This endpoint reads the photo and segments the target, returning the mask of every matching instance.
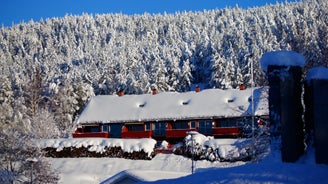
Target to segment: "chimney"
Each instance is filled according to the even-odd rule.
[[[117,95],[120,97],[124,95],[124,92],[121,90],[117,92]]]
[[[241,90],[245,90],[246,88],[247,87],[243,84],[240,84],[239,89]]]
[[[196,86],[195,90],[196,92],[200,92],[201,90],[199,86]]]
[[[153,89],[152,90],[152,94],[155,95],[158,93],[157,89],[155,88]]]

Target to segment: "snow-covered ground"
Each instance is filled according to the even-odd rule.
[[[148,173],[152,170],[151,175],[144,174],[145,179],[151,181],[155,178],[162,179],[163,174],[172,177],[172,175],[167,175],[168,172],[174,172],[176,179],[170,180],[159,180],[154,183],[328,183],[328,165],[323,165],[315,164],[314,159],[314,154],[311,152],[303,158],[298,163],[282,163],[280,160],[280,152],[274,152],[260,162],[256,163],[234,162],[233,163],[223,162],[196,161],[196,173],[191,175],[191,160],[185,157],[171,154],[158,154],[151,161],[137,160],[131,160],[115,158],[49,158],[52,164],[53,168],[60,172],[60,183],[98,183],[124,170],[133,170]]]
[[[53,168],[60,172],[59,173],[61,178],[59,183],[98,183],[122,171],[127,170],[135,170],[142,171],[140,170],[151,171],[168,171],[178,173],[182,176],[186,176],[191,174],[191,159],[185,157],[172,154],[158,154],[151,160],[133,160],[117,158],[49,158],[52,164]],[[226,163],[217,162],[201,161],[196,161],[196,168],[220,168],[231,167],[245,164],[244,162]],[[150,177],[157,177],[153,175],[152,175]],[[162,173],[158,172],[159,175]],[[160,176],[156,176],[159,178]]]
[[[277,148],[272,148],[270,154],[260,162],[212,162],[203,160],[199,161],[195,161],[196,169],[196,173],[191,174],[191,159],[186,157],[172,154],[158,154],[151,160],[133,160],[117,158],[47,158],[51,162],[53,168],[59,173],[60,179],[60,183],[98,183],[123,171],[131,174],[135,174],[143,178],[143,180],[148,182],[152,181],[158,183],[267,183],[328,183],[328,165],[323,165],[315,164],[314,153],[313,149],[310,149],[305,156],[296,163],[285,163],[281,162],[280,153]],[[227,139],[223,140],[215,140],[217,146],[224,146],[225,154],[233,154],[240,151],[235,149],[234,145],[242,140]],[[63,145],[63,140],[59,142],[48,141],[47,145],[52,145],[59,148]],[[145,145],[154,144],[150,141],[145,139],[138,145],[143,148]],[[132,140],[127,140],[127,142],[125,150],[130,150]],[[66,146],[73,145],[72,140],[66,141]],[[75,139],[77,145],[81,145],[82,138],[79,142]],[[121,145],[124,141],[113,140]],[[90,142],[97,144],[97,139]]]
[[[285,163],[281,162],[280,153],[276,151],[260,162],[256,163],[246,163],[239,166],[234,167],[218,168],[205,168],[198,169],[195,174],[171,180],[162,180],[154,183],[225,183],[328,183],[328,165],[323,165],[315,164],[314,159],[314,155],[312,152],[305,156],[296,163]]]

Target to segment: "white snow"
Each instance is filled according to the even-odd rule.
[[[311,68],[308,72],[307,75],[306,80],[308,83],[313,79],[324,79],[328,80],[328,68],[324,67],[313,67],[315,68]]]
[[[160,179],[174,178],[184,176],[190,174],[190,159],[182,156],[177,156],[172,154],[166,155],[158,154],[151,160],[133,160],[114,158],[48,158],[52,162],[55,169],[60,172],[61,183],[99,183],[99,182],[117,174],[122,171],[131,170],[128,172],[124,172],[120,174],[128,174],[138,177],[142,177],[142,181],[154,181]],[[126,152],[139,151],[143,150],[147,153],[150,154],[154,149],[156,141],[152,139],[129,139],[95,138],[81,138],[75,139],[72,138],[68,139],[47,139],[35,141],[36,145],[41,148],[49,147],[56,148],[59,152],[65,147],[86,147],[91,146],[88,151],[102,152],[106,146],[111,147],[119,146]],[[214,139],[211,137],[207,137],[194,131],[194,142],[196,142],[200,145],[205,144],[213,146],[214,149],[219,148],[221,154],[226,157],[232,157],[239,151],[236,146],[248,140],[245,139]],[[226,163],[202,161],[197,161],[197,166],[198,168],[235,166],[236,165],[244,164],[244,162]],[[191,142],[191,137],[186,136],[187,142]],[[147,173],[153,173],[148,176]]]
[[[131,160],[115,158],[48,158],[55,170],[59,171],[60,179],[60,183],[70,184],[73,183],[89,183],[87,184],[99,183],[121,172],[126,172],[143,179],[142,181],[152,181],[159,180],[154,183],[328,183],[327,172],[328,174],[328,165],[314,164],[314,152],[309,152],[296,163],[282,163],[279,151],[275,150],[265,159],[257,163],[235,162],[230,163],[224,162],[195,161],[196,169],[196,173],[191,176],[191,159],[181,156],[170,154],[158,154],[151,160]],[[172,178],[178,178],[173,180],[167,180]]]
[[[76,183],[86,183],[90,184],[95,183],[99,183],[125,170],[132,170],[140,172],[146,172],[153,171],[152,175],[143,174],[143,179],[146,181],[152,181],[160,179],[163,179],[163,173],[171,179],[173,175],[168,173],[171,172],[177,173],[181,176],[185,176],[191,174],[191,159],[181,156],[170,154],[158,154],[151,160],[133,160],[117,158],[47,158],[52,163],[52,167],[59,172],[60,181],[58,182],[67,184]],[[196,161],[196,168],[218,168],[231,167],[246,164],[243,162],[227,163],[223,162]]]
[[[302,55],[296,52],[292,51],[287,51],[281,50],[283,51],[275,51],[264,53],[260,60],[261,66],[264,71],[267,71],[267,67],[270,65],[281,66],[298,66],[303,67],[305,64],[305,57]]]
[[[111,139],[105,138],[73,138],[69,139],[47,139],[35,141],[36,145],[41,148],[45,148],[48,147],[52,148],[56,148],[56,151],[61,151],[65,147],[73,147],[78,148],[83,147],[88,148],[86,147],[91,146],[88,151],[93,151],[98,153],[102,153],[104,151],[105,147],[121,147],[122,151],[130,153],[136,151],[140,151],[142,150],[150,155],[152,151],[153,152],[156,142],[154,139],[145,138],[143,139],[119,139],[109,138]]]
[[[301,163],[284,163],[280,162],[277,158],[271,156],[259,163],[253,163],[241,165],[237,167],[222,168],[198,169],[195,174],[180,178],[171,180],[162,180],[154,183],[160,184],[161,183],[229,183],[328,183],[327,172],[328,174],[328,165],[320,165]]]
[[[132,177],[134,179],[138,181],[154,181],[164,179],[170,179],[182,177],[187,175],[187,173],[181,172],[162,171],[146,170],[126,170],[117,174],[112,177],[105,180],[100,183],[103,184],[111,184],[121,180],[126,176]]]
[[[149,121],[172,120],[198,118],[234,117],[251,115],[251,100],[252,90],[254,90],[255,111],[255,115],[268,115],[268,87],[261,87],[263,88],[258,88],[242,90],[230,89],[225,90],[219,89],[208,89],[197,93],[195,92],[180,93],[174,92],[164,92],[154,95],[149,94],[139,95],[125,95],[121,97],[114,95],[96,96],[91,99],[80,116],[78,122],[81,123],[91,123],[100,122],[104,123],[127,122]]]
[[[109,178],[114,179],[125,174],[132,176],[139,179],[139,181],[161,183],[328,183],[328,179],[326,176],[328,172],[328,165],[315,164],[314,153],[313,149],[309,149],[306,155],[296,163],[285,163],[281,162],[280,151],[272,145],[270,156],[259,162],[213,162],[202,160],[195,161],[196,169],[196,173],[191,176],[191,159],[186,157],[172,154],[158,154],[151,160],[133,160],[117,158],[47,158],[52,164],[53,169],[59,172],[60,179],[60,183],[99,183]],[[60,148],[64,146],[83,146],[93,144],[101,147],[106,145],[117,146],[121,146],[127,151],[145,149],[153,149],[154,143],[152,139],[142,139],[139,141],[136,139],[112,139],[91,138],[87,139],[73,139],[47,140],[39,141],[38,145],[42,147],[49,146]],[[193,134],[194,141],[220,149],[220,154],[225,155],[227,157],[237,155],[241,153],[240,146],[250,141],[250,139],[214,139],[198,133]],[[191,137],[186,136],[187,142],[190,141]],[[177,179],[169,180],[173,178]]]
[[[58,151],[62,151],[64,147],[73,147],[78,148],[83,147],[88,148],[89,152],[94,152],[101,153],[105,151],[105,147],[121,147],[124,152],[131,153],[135,151],[138,152],[143,150],[149,157],[154,150],[156,142],[156,140],[148,138],[140,139],[125,139],[103,138],[70,138],[66,139],[47,139],[35,141],[35,144],[40,148],[54,148]],[[205,136],[197,132],[192,132],[193,141],[191,138],[191,135],[187,135],[185,139],[187,145],[192,145],[192,142],[201,146],[206,146],[210,147],[214,150],[218,149],[220,153],[220,158],[229,159],[239,157],[239,153],[242,152],[243,146],[249,142],[249,139],[215,139],[210,136]],[[161,147],[167,147],[167,142],[163,140]]]

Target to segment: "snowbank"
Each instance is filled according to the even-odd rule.
[[[296,52],[292,51],[275,51],[271,52],[264,53],[260,60],[262,69],[266,72],[269,65],[282,66],[298,66],[303,67],[305,64],[305,57],[302,55]]]
[[[246,164],[238,167],[224,168],[199,169],[195,174],[175,179],[163,180],[151,183],[161,184],[180,183],[328,183],[327,172],[328,174],[328,166],[318,165],[295,164],[276,162],[278,163],[265,161],[262,163],[258,163]]]
[[[147,138],[143,139],[119,139],[97,138],[71,138],[69,139],[48,139],[36,141],[37,146],[44,149],[48,154],[46,155],[53,157],[101,157],[105,156],[108,157],[129,158],[138,159],[145,158],[141,155],[125,155],[119,150],[109,148],[121,148],[123,152],[129,153],[146,152],[146,159],[151,159],[153,156],[156,143],[156,140]],[[243,160],[249,157],[249,148],[251,143],[251,139],[215,139],[210,136],[205,136],[197,132],[193,132],[193,142],[190,135],[186,136],[185,141],[185,145],[179,144],[178,149],[185,146],[184,150],[182,154],[192,154],[192,143],[194,143],[194,155],[196,155],[198,159],[204,159],[212,161],[230,161]],[[167,142],[163,140],[163,145],[160,147],[167,147]],[[93,153],[103,153],[101,154],[91,154]],[[176,147],[172,148],[176,150]],[[82,148],[84,149],[77,149]]]
[[[211,161],[238,161],[250,159],[251,154],[250,149],[252,145],[252,140],[244,138],[236,139],[215,139],[210,136],[205,136],[196,132],[192,135],[188,135],[185,139],[185,143],[188,150],[190,154],[193,152],[197,159],[205,159]]]
[[[144,151],[145,152],[149,155],[153,152],[156,142],[156,140],[147,138],[141,139],[119,139],[97,138],[80,138],[76,139],[75,138],[71,139],[48,139],[35,141],[37,146],[41,148],[55,148],[58,152],[62,150],[66,147],[70,147],[79,148],[83,147],[88,149],[91,152],[95,152],[100,153],[104,152],[106,147],[120,147],[124,152],[128,152],[128,153]]]

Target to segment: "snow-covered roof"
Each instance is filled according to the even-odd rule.
[[[220,89],[211,89],[203,90],[200,92],[188,92],[184,93],[172,92],[164,92],[154,95],[150,94],[136,95],[126,95],[122,96],[112,95],[104,95],[92,97],[79,118],[78,124],[89,123],[108,123],[131,122],[150,121],[173,120],[195,119],[223,117],[231,117],[248,116],[252,114],[251,105],[251,101],[252,89],[249,88],[245,90],[229,89],[224,90]],[[264,87],[260,88],[254,88],[254,105],[255,115],[268,115],[268,87]]]
[[[323,79],[328,80],[328,68],[324,67],[313,67],[315,68],[311,68],[308,72],[307,75],[306,80],[308,83],[313,79]]]
[[[261,66],[264,71],[267,71],[267,67],[270,65],[281,66],[298,66],[303,67],[305,64],[305,57],[302,55],[296,52],[292,51],[274,51],[270,52],[264,53],[260,60]]]
[[[148,182],[166,179],[173,179],[182,177],[187,175],[190,173],[174,172],[164,171],[144,170],[135,170],[129,169],[131,170],[125,170],[101,182],[100,184],[105,184],[118,183],[116,184],[123,183],[133,183],[144,182]]]

